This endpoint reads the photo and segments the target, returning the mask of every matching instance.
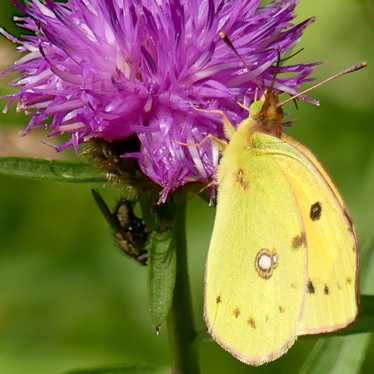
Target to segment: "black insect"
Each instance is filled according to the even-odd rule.
[[[94,198],[102,213],[112,228],[119,247],[124,253],[134,258],[143,265],[147,265],[148,256],[148,252],[145,248],[149,240],[150,233],[146,231],[146,227],[141,219],[135,216],[133,209],[135,204],[125,199],[121,199],[118,203],[113,213],[112,214],[100,194],[96,190],[92,190]]]

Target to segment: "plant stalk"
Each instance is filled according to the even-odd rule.
[[[173,357],[175,374],[200,374],[197,345],[195,344],[196,333],[193,312],[191,294],[189,283],[187,260],[186,231],[186,201],[180,204],[175,211],[174,231],[176,244],[177,260],[176,281],[173,296],[173,300],[171,308],[167,318],[167,323],[170,347]]]

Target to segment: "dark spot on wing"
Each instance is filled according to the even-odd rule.
[[[237,318],[241,315],[239,314],[241,314],[239,308],[236,308],[233,312],[233,313],[236,319]]]
[[[317,203],[312,204],[310,210],[310,217],[312,221],[315,221],[321,219],[322,207],[320,202],[315,202]]]
[[[302,232],[300,235],[296,236],[292,239],[292,243],[291,245],[292,249],[296,250],[300,248],[301,247],[306,244],[306,237],[305,232]]]
[[[311,294],[314,294],[315,292],[315,288],[312,282],[312,281],[309,280],[308,284],[307,285],[307,292]]]
[[[218,295],[216,298],[216,304],[218,304],[222,302],[221,297],[221,295]]]
[[[285,309],[281,306],[279,306],[279,311],[280,313],[284,313],[285,311]]]
[[[250,317],[247,322],[254,330],[256,328],[256,324],[254,319],[251,317]]]
[[[329,288],[325,283],[324,289],[324,293],[325,295],[329,295],[330,293]]]

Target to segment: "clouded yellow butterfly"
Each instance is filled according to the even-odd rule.
[[[324,333],[344,328],[356,318],[358,307],[358,251],[356,235],[351,218],[339,193],[328,175],[314,155],[300,143],[282,133],[283,112],[275,92],[268,90],[260,102],[252,104],[249,117],[236,128],[224,117],[225,132],[229,142],[224,148],[216,176],[219,183],[216,216],[206,267],[205,286],[205,317],[209,332],[220,345],[241,361],[253,365],[259,365],[274,360],[285,353],[293,344],[299,335]],[[342,73],[366,66],[362,64]]]

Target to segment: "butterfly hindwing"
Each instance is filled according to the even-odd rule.
[[[296,197],[289,182],[275,161],[267,153],[247,148],[241,150],[238,158],[231,159],[231,148],[236,142],[236,133],[226,147],[219,172],[222,176],[220,183],[216,216],[206,267],[205,316],[210,331],[215,339],[226,349],[240,360],[250,364],[257,365],[275,359],[286,351],[293,343],[297,335],[297,326],[302,317],[307,279],[306,274],[307,266],[305,232]]]

